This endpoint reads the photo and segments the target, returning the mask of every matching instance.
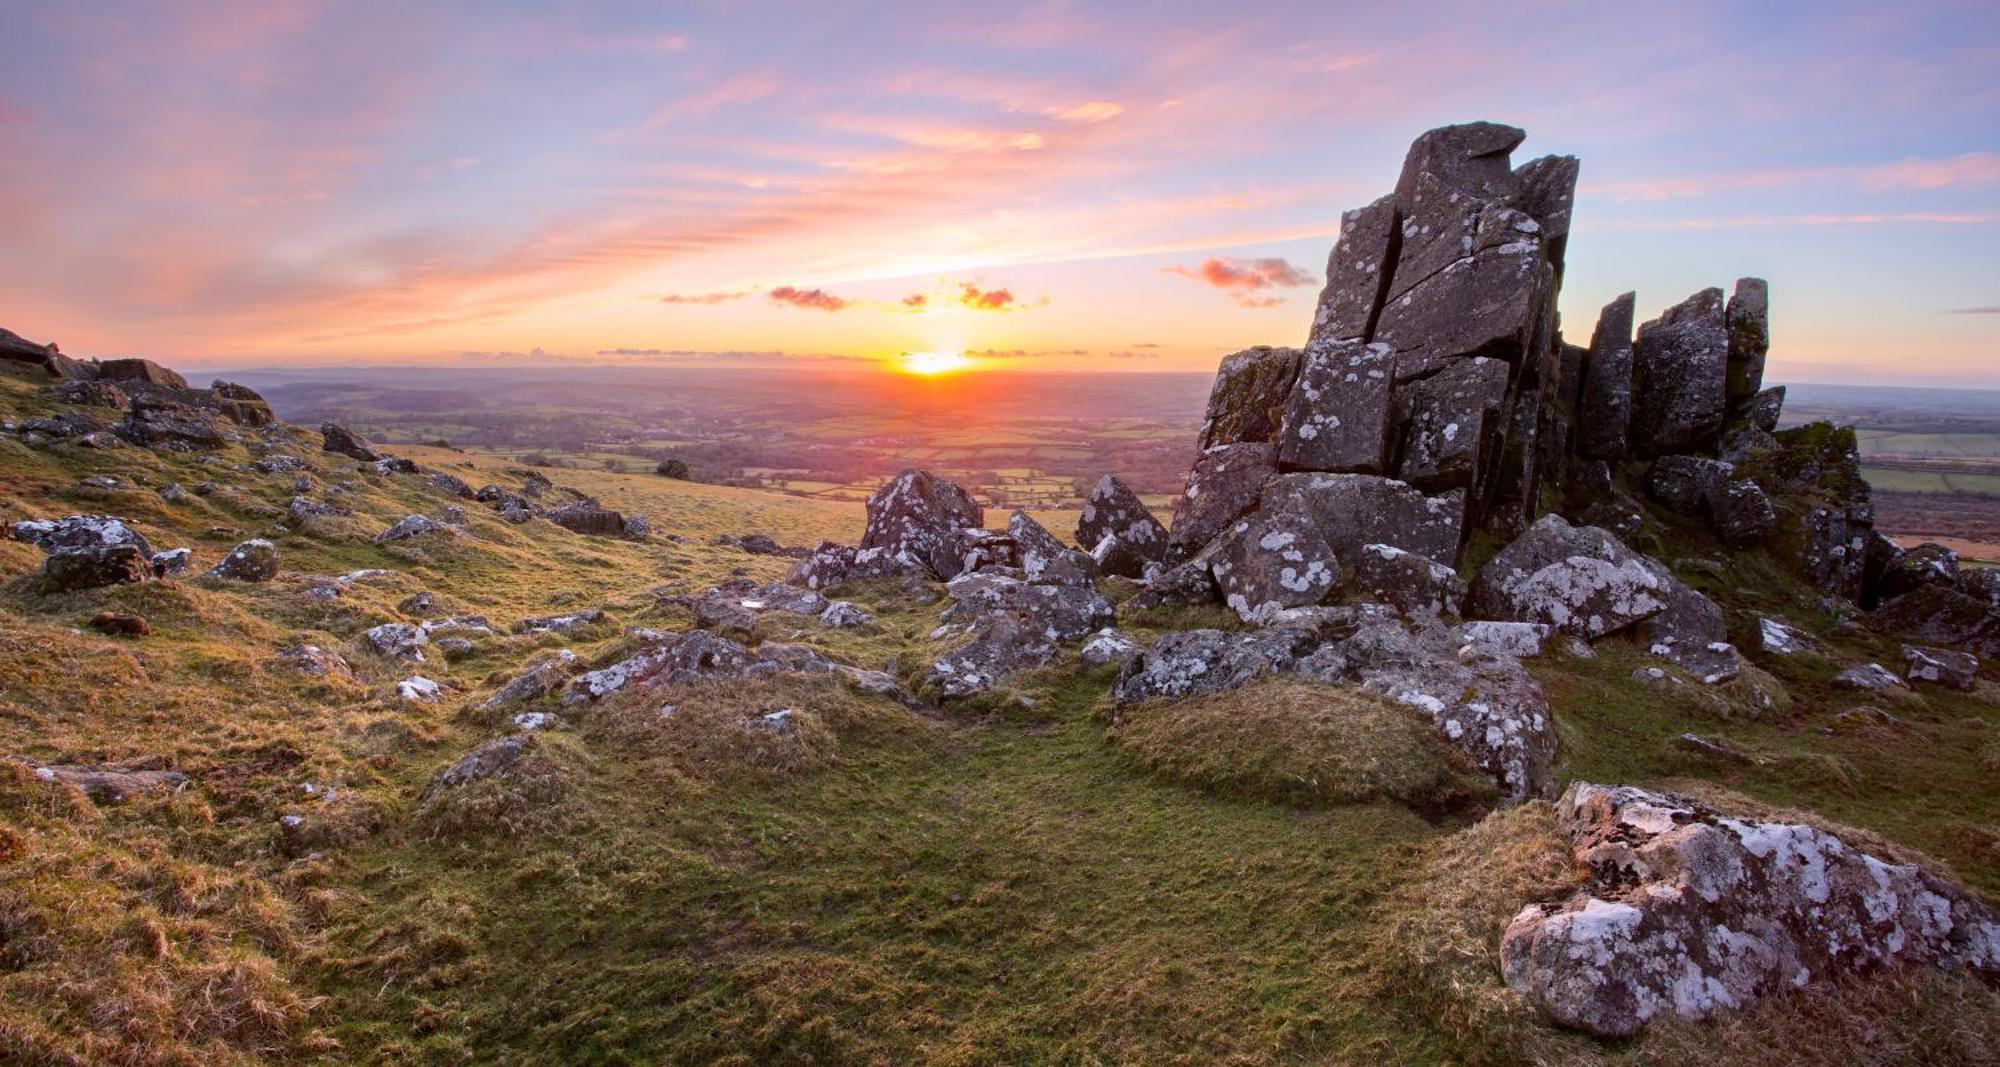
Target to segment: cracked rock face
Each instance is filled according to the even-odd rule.
[[[1377,474],[1384,473],[1392,381],[1396,365],[1395,351],[1386,345],[1322,339],[1308,345],[1283,415],[1278,440],[1277,460],[1282,469]]]
[[[1182,497],[1176,502],[1166,561],[1177,564],[1195,555],[1256,506],[1265,484],[1276,472],[1276,449],[1264,442],[1242,442],[1212,446],[1199,455],[1190,471]]]
[[[1198,443],[1203,452],[1218,446],[1242,443],[1271,444],[1275,439],[1298,371],[1301,354],[1297,349],[1262,346],[1233,354],[1222,359],[1211,392]]]
[[[964,489],[927,471],[912,469],[904,471],[870,497],[866,505],[867,522],[860,550],[875,549],[918,566],[937,571],[937,559],[952,555],[958,531],[983,527],[983,511]],[[956,573],[958,568],[946,566],[947,575]]]
[[[1458,559],[1464,522],[1464,494],[1455,491],[1434,498],[1401,481],[1368,475],[1300,473],[1281,475],[1268,482],[1260,502],[1263,511],[1290,510],[1307,516],[1335,554],[1343,559],[1354,558],[1366,544],[1387,544],[1449,565]]]
[[[1131,489],[1114,476],[1105,475],[1094,487],[1082,510],[1077,530],[1077,543],[1084,547],[1102,573],[1131,578],[1141,577],[1148,563],[1160,561],[1165,557],[1168,537],[1165,529]]]
[[[1406,614],[1457,615],[1467,591],[1465,584],[1452,569],[1434,561],[1391,545],[1370,544],[1364,546],[1353,561],[1352,587],[1354,591],[1395,607]]]
[[[1320,603],[1332,590],[1341,576],[1341,562],[1307,517],[1293,510],[1264,510],[1236,524],[1218,545],[1211,561],[1211,572],[1226,604],[1247,622],[1263,625],[1283,610]]]
[[[1884,861],[1812,826],[1732,817],[1684,797],[1627,787],[1575,783],[1558,802],[1558,819],[1591,880],[1567,902],[1529,905],[1511,922],[1500,944],[1505,981],[1560,1025],[1603,1036],[1630,1036],[1661,1015],[1700,1020],[1774,992],[1891,964],[1913,964],[2000,974],[2000,920],[1971,894],[1917,866]]]
[[[1640,327],[1635,350],[1634,408],[1630,433],[1634,451],[1643,456],[1714,450],[1719,443],[1725,415],[1730,344],[1722,290],[1714,287],[1697,293]]]
[[[1482,568],[1472,588],[1473,611],[1483,617],[1548,624],[1585,640],[1596,640],[1659,614],[1668,608],[1667,590],[1678,583],[1657,563],[1635,552],[1603,529],[1573,526],[1553,513],[1542,518]]]

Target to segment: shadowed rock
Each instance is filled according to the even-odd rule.
[[[1266,482],[1276,473],[1275,448],[1266,442],[1247,442],[1213,446],[1198,456],[1189,474],[1184,491],[1175,506],[1166,559],[1170,563],[1178,563],[1192,557],[1255,506]]]
[[[959,530],[983,528],[983,510],[962,488],[925,470],[906,470],[872,495],[866,504],[867,522],[860,549],[877,549],[938,574],[955,574],[958,568],[948,562],[940,572],[938,562],[954,558],[953,550]]]
[[[1098,481],[1084,505],[1077,528],[1077,543],[1087,551],[1102,573],[1126,577],[1141,577],[1147,564],[1162,560],[1166,554],[1167,532],[1131,489],[1115,476],[1107,474]]]
[[[323,441],[322,448],[324,452],[340,454],[365,462],[375,462],[381,458],[380,454],[373,450],[362,437],[338,423],[326,422],[321,427]]]
[[[1260,346],[1235,353],[1222,359],[1209,398],[1207,411],[1197,443],[1203,451],[1221,445],[1244,443],[1270,443],[1276,440],[1280,422],[1297,374],[1301,355],[1298,349]]]
[[[1730,338],[1725,320],[1722,289],[1710,288],[1699,292],[1640,327],[1635,348],[1634,406],[1630,434],[1633,451],[1642,456],[1714,450],[1720,441],[1727,399]]]
[[[1218,543],[1210,568],[1226,604],[1244,620],[1258,625],[1269,621],[1281,610],[1319,603],[1330,594],[1341,575],[1340,560],[1319,534],[1309,515],[1295,510],[1267,509],[1237,523]]]
[[[1389,422],[1391,383],[1396,364],[1395,351],[1386,345],[1374,345],[1353,341],[1318,341],[1306,349],[1281,422],[1276,460],[1282,469],[1379,474],[1384,470]]]

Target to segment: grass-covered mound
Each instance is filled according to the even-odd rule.
[[[1141,765],[1162,775],[1213,791],[1306,806],[1392,800],[1426,811],[1451,810],[1493,795],[1492,785],[1476,772],[1420,712],[1359,689],[1283,675],[1237,689],[1176,702],[1152,702],[1121,710],[1107,731],[1110,738]]]
[[[1415,876],[1385,901],[1382,942],[1373,951],[1386,991],[1451,1036],[1468,1062],[1481,1064],[1730,1065],[1851,1067],[1855,1063],[1958,1065],[1991,1065],[2000,1046],[2000,992],[1975,978],[1918,968],[1815,984],[1803,990],[1767,997],[1744,1009],[1699,1023],[1660,1017],[1632,1041],[1602,1042],[1552,1027],[1501,979],[1499,941],[1510,920],[1527,904],[1562,899],[1582,884],[1582,874],[1547,802],[1534,802],[1494,813],[1477,825],[1431,844]],[[1672,781],[1672,788],[1756,817],[1806,822],[1900,862],[1929,861],[1872,833],[1768,805],[1693,781]]]

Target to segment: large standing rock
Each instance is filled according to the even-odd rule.
[[[1627,453],[1633,398],[1634,353],[1632,339],[1636,294],[1627,291],[1602,309],[1592,336],[1585,367],[1577,424],[1577,444],[1583,456],[1609,460],[1622,459]]]
[[[962,488],[925,470],[905,470],[870,497],[867,503],[867,525],[859,548],[880,550],[943,575],[956,574],[958,567],[948,562],[941,572],[937,563],[953,558],[959,530],[983,528],[983,510]]]
[[[1106,474],[1094,487],[1082,510],[1077,530],[1077,543],[1087,550],[1102,573],[1127,577],[1138,577],[1144,572],[1146,564],[1162,560],[1166,554],[1167,534],[1164,528],[1130,488],[1114,476]]]
[[[1265,443],[1247,442],[1210,447],[1197,458],[1190,472],[1182,497],[1176,503],[1166,559],[1170,564],[1186,560],[1202,550],[1233,523],[1255,507],[1266,482],[1276,473],[1274,446]]]
[[[1738,280],[1725,312],[1728,335],[1727,395],[1731,412],[1749,413],[1759,399],[1769,347],[1768,306],[1768,285],[1762,278],[1743,278]],[[1759,426],[1767,432],[1776,427]]]
[[[370,447],[364,438],[338,423],[326,422],[321,427],[323,439],[322,451],[330,453],[345,455],[363,462],[377,462],[382,456]]]
[[[1748,1005],[1764,995],[1901,963],[2000,974],[2000,920],[1971,893],[1917,866],[1876,858],[1824,829],[1802,824],[1733,817],[1680,795],[1578,782],[1558,802],[1558,818],[1590,880],[1563,904],[1532,904],[1515,917],[1501,940],[1505,981],[1560,1025],[1608,1037],[1630,1036],[1658,1016],[1698,1019]]]
[[[1392,348],[1358,341],[1317,341],[1307,347],[1280,426],[1277,459],[1283,469],[1379,474],[1384,471],[1390,408],[1390,392],[1396,357]]]
[[[1481,220],[1468,255],[1457,258],[1398,296],[1393,295],[1384,307],[1373,339],[1397,349],[1397,380],[1407,380],[1432,374],[1456,357],[1478,353],[1516,363],[1533,351],[1552,288],[1552,269],[1536,236],[1538,225],[1523,213],[1511,210]],[[1401,286],[1411,265],[1407,245],[1396,283]]]
[[[1299,368],[1301,355],[1298,349],[1261,346],[1234,353],[1221,361],[1208,403],[1207,411],[1197,445],[1204,451],[1222,445],[1274,442]]]
[[[1667,610],[1667,589],[1676,583],[1662,566],[1633,551],[1606,531],[1592,527],[1575,527],[1554,513],[1543,517],[1483,567],[1472,587],[1472,611],[1482,617],[1544,623],[1590,641],[1626,628]]]
[[[1307,515],[1296,510],[1274,509],[1257,513],[1237,523],[1219,544],[1210,568],[1228,606],[1247,622],[1263,624],[1285,609],[1319,603],[1333,590],[1341,575],[1340,562]]]
[[[1262,510],[1291,509],[1304,513],[1338,558],[1354,559],[1365,544],[1388,544],[1449,565],[1457,561],[1463,533],[1464,494],[1456,491],[1434,498],[1401,481],[1368,475],[1299,473],[1279,476],[1269,481],[1261,498]]]
[[[1730,338],[1725,319],[1722,289],[1710,288],[1699,292],[1640,327],[1635,348],[1634,406],[1630,434],[1633,450],[1644,457],[1675,453],[1713,451],[1720,441],[1727,399]]]

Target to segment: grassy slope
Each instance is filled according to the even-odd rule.
[[[448,503],[410,478],[354,477],[359,518],[279,540],[288,569],[323,574],[380,566],[407,574],[322,607],[285,580],[250,588],[196,579],[41,599],[19,578],[0,593],[0,754],[84,761],[151,760],[193,773],[199,787],[183,796],[98,809],[0,774],[0,1051],[143,1062],[1238,1062],[1455,1062],[1468,1049],[1380,972],[1379,941],[1431,851],[1452,832],[1391,803],[1304,808],[1157,777],[1108,741],[1098,711],[1107,679],[1066,668],[1034,680],[1029,710],[930,717],[798,682],[666,693],[719,722],[784,705],[807,709],[812,757],[753,764],[678,741],[636,702],[614,703],[543,743],[566,773],[566,791],[517,832],[441,833],[417,816],[429,775],[497,727],[471,706],[552,640],[492,642],[469,660],[423,668],[454,691],[440,707],[399,704],[389,690],[403,670],[356,652],[353,638],[421,587],[503,624],[525,615],[601,604],[625,623],[683,625],[686,613],[654,606],[652,587],[701,588],[740,566],[769,579],[786,563],[710,546],[717,533],[768,532],[787,544],[858,535],[859,507],[628,476],[565,470],[559,478],[689,540],[638,545],[580,538],[542,523],[512,528],[471,503],[472,541],[397,548],[364,543],[395,518]],[[1535,666],[1558,706],[1568,775],[1645,782],[1702,776],[1770,802],[1812,808],[1936,855],[1988,896],[2000,895],[2000,799],[1991,788],[2000,720],[1990,699],[1933,696],[1893,708],[1902,726],[1821,734],[1846,701],[1825,686],[1833,660],[1775,664],[1798,702],[1784,715],[1733,719],[1626,683],[1636,658],[1615,650],[1593,660],[1552,659]],[[254,505],[283,506],[292,477],[240,473],[140,451],[30,450],[0,441],[4,518],[103,510],[131,517],[161,545],[193,544],[203,564],[272,524]],[[881,625],[871,632],[803,633],[853,663],[916,662],[936,608],[870,598]],[[360,679],[353,685],[298,680],[270,657],[300,635],[349,653]],[[97,473],[243,486],[175,507],[148,491],[97,497],[74,480]],[[156,633],[136,643],[74,629],[102,606],[141,610]],[[1762,762],[1700,763],[1668,742],[1687,729],[1734,740]],[[1772,574],[1734,573],[1755,606],[1820,623]],[[502,480],[505,462],[411,448],[406,454],[471,481]],[[307,814],[314,849],[281,848],[278,815]],[[40,562],[33,547],[0,542],[0,572],[22,576]],[[23,381],[0,377],[0,413],[43,404]],[[294,448],[336,481],[349,463],[317,454],[315,434]],[[571,645],[588,660],[620,646],[609,627]],[[1837,658],[1886,658],[1894,648],[1857,637]],[[342,788],[331,804],[301,795],[306,781]]]

